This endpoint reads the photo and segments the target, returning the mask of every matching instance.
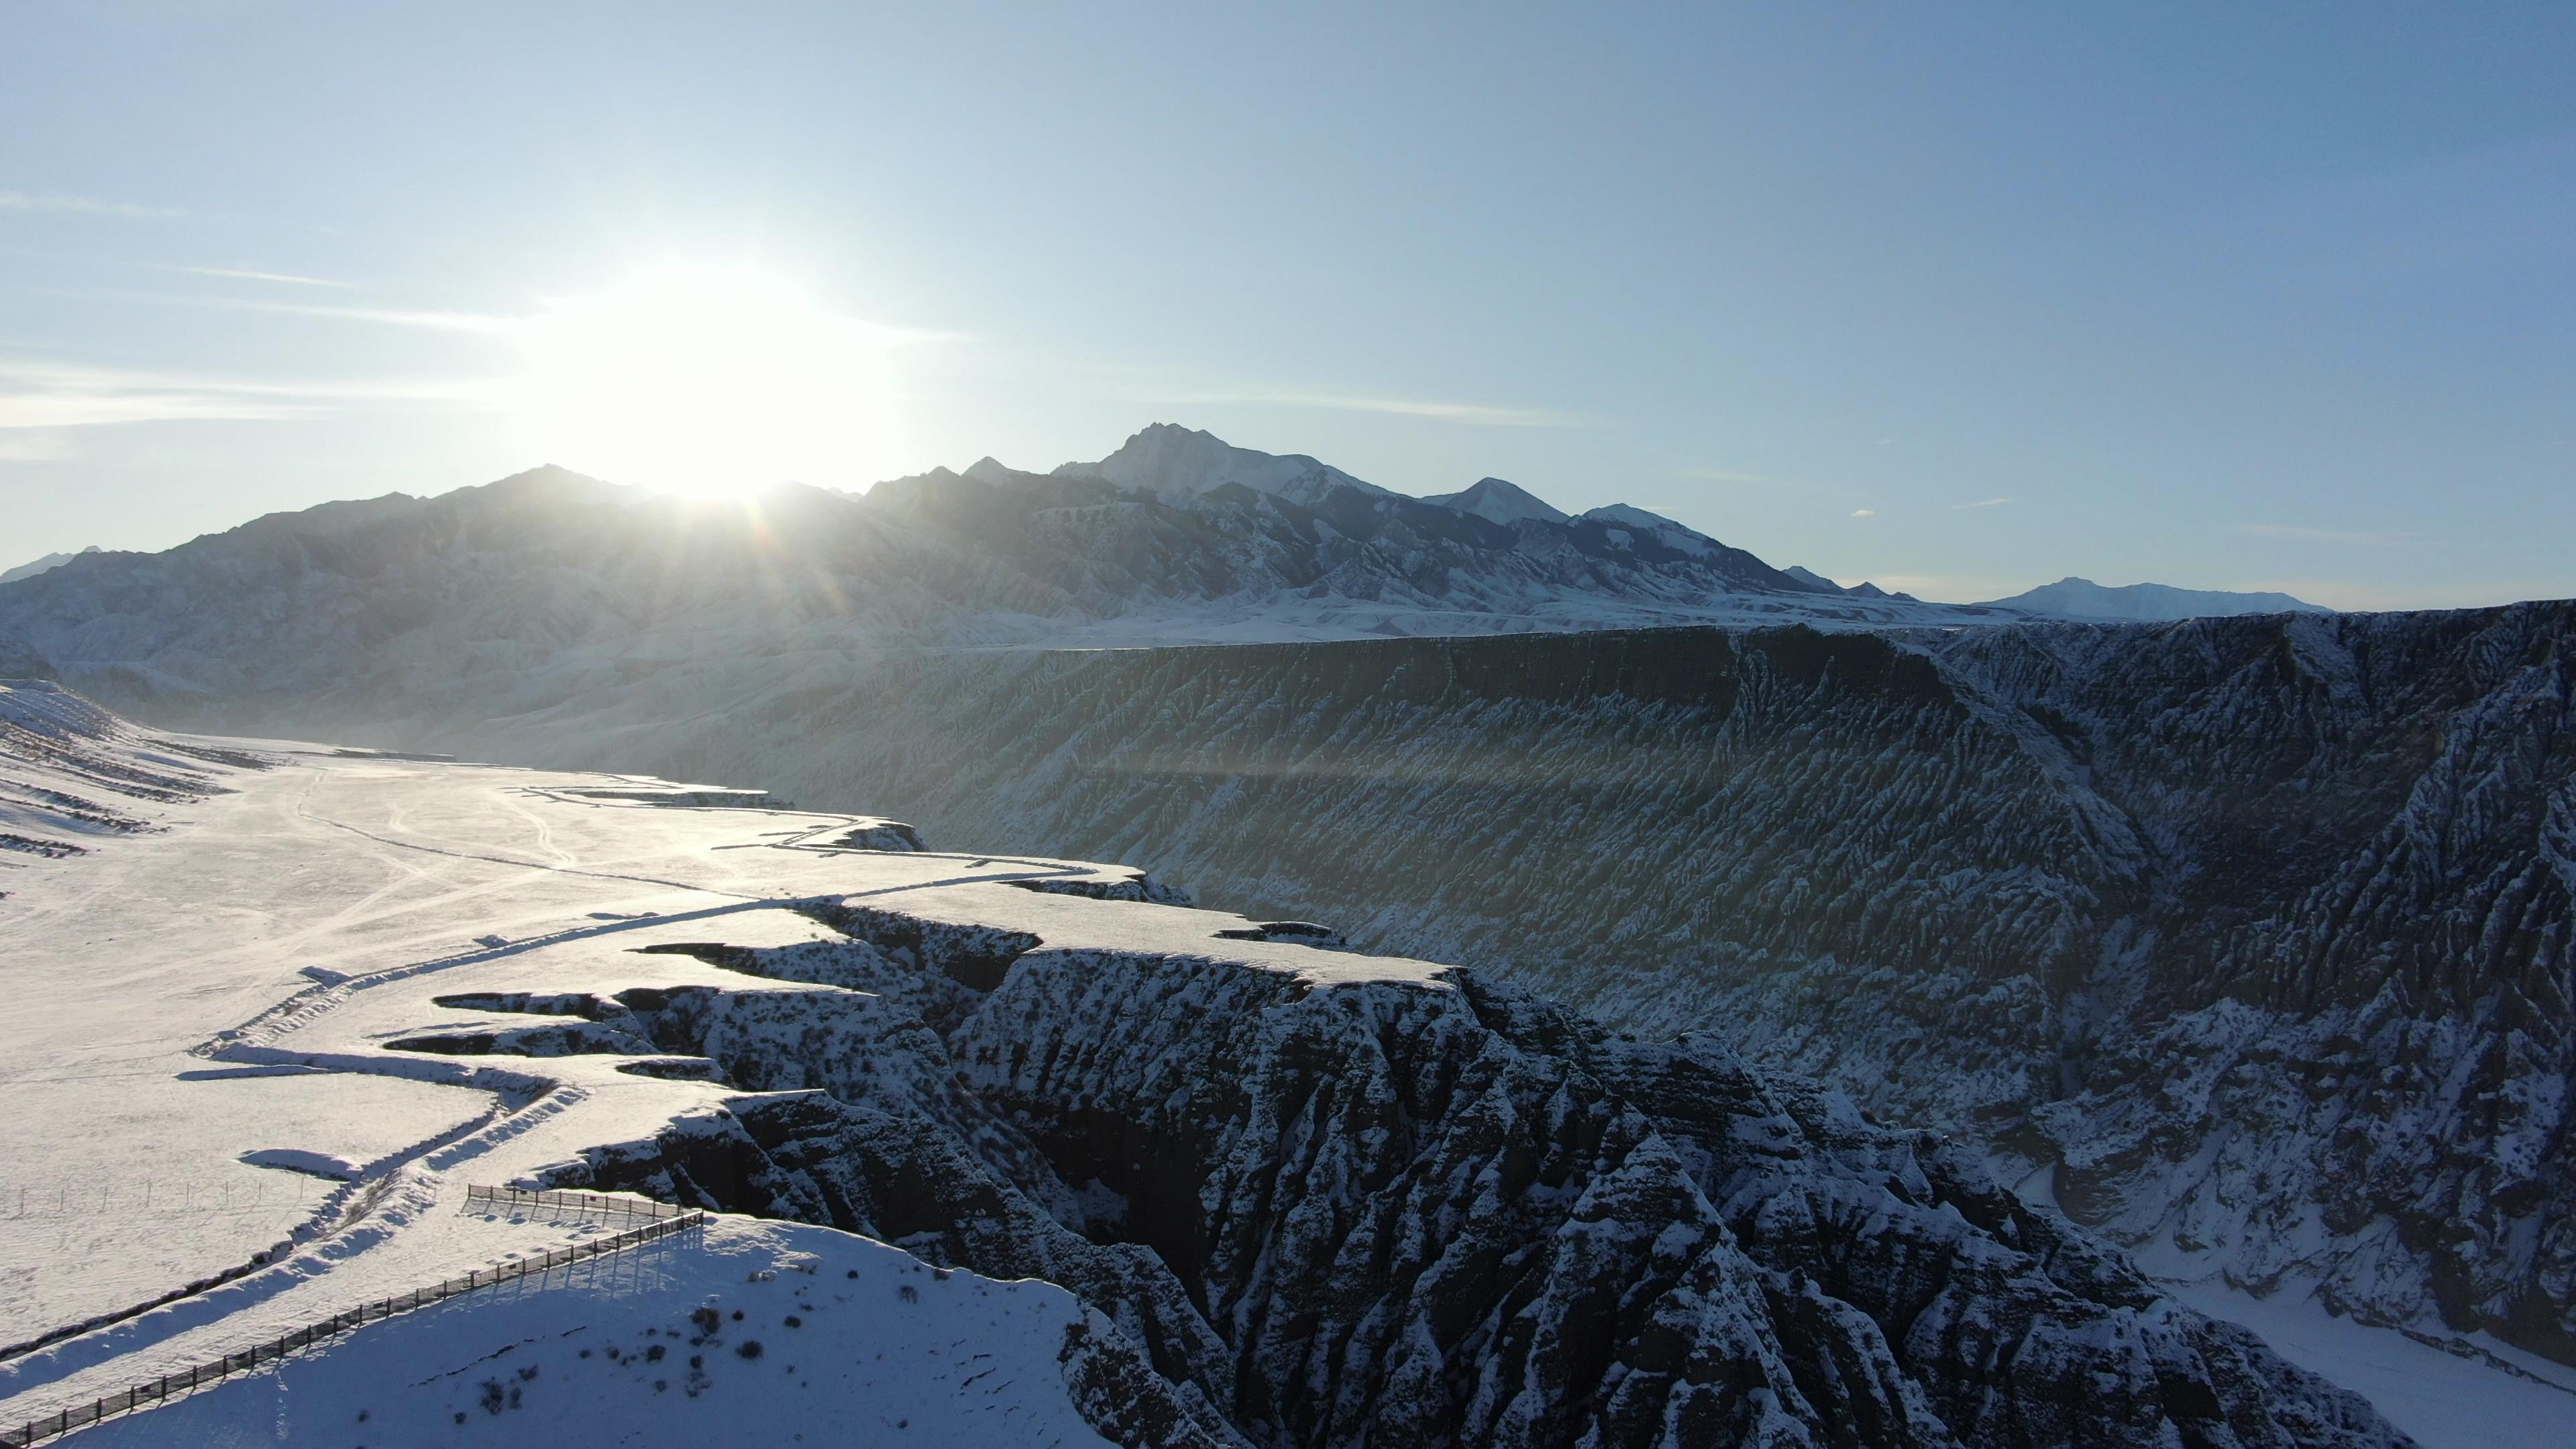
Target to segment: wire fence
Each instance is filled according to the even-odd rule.
[[[445,1280],[440,1283],[362,1305],[303,1326],[245,1350],[96,1399],[89,1405],[69,1408],[0,1433],[0,1449],[23,1449],[88,1427],[107,1417],[159,1403],[281,1358],[288,1353],[362,1325],[437,1303],[462,1293],[637,1246],[705,1224],[705,1212],[638,1201],[631,1202],[663,1211],[634,1214],[655,1219],[632,1229]],[[517,1196],[574,1196],[624,1204],[630,1201],[596,1194],[513,1194]],[[469,1202],[477,1192],[512,1194],[514,1189],[469,1189]]]
[[[482,1210],[497,1213],[512,1210],[542,1211],[576,1216],[603,1215],[660,1220],[683,1215],[694,1210],[639,1197],[621,1196],[574,1190],[529,1191],[503,1187],[468,1185],[464,1211]]]
[[[317,1192],[335,1185],[310,1179],[283,1179],[265,1174],[237,1179],[137,1179],[114,1181],[100,1179],[62,1180],[41,1184],[15,1183],[0,1185],[0,1220],[88,1219],[113,1213],[148,1214],[156,1219],[189,1214],[236,1213],[306,1206]]]

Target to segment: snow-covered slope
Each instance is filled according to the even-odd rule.
[[[806,694],[629,742],[637,768],[739,773],[754,766],[803,800],[879,801],[948,839],[1020,839],[1067,854],[1137,858],[1236,908],[1321,920],[1372,946],[1482,963],[1637,1029],[1724,1028],[1758,1060],[1830,1077],[1874,1109],[1971,1133],[2045,1193],[2176,1276],[2219,1274],[2427,1332],[2482,1332],[2575,1360],[2576,1202],[2564,1085],[2576,1061],[2576,762],[2575,605],[2440,614],[2284,616],[2154,626],[2057,625],[1912,637],[1697,631],[886,661],[863,687]],[[585,716],[573,709],[473,736],[526,759],[549,759],[543,731],[592,738]]]
[[[126,1442],[453,1443],[459,1434],[561,1443],[870,1441],[1340,1444],[2391,1445],[2403,1442],[2359,1400],[2179,1304],[2048,1210],[2020,1204],[1951,1143],[1866,1122],[1840,1095],[1762,1075],[1707,1035],[1655,1046],[1623,1038],[1471,971],[1319,948],[1311,928],[1192,909],[1137,872],[1046,859],[852,847],[914,841],[879,819],[670,802],[741,798],[715,790],[279,745],[182,743],[239,754],[223,794],[172,807],[171,829],[33,866],[0,915],[13,1002],[0,1031],[17,1077],[0,1159],[73,1189],[7,1222],[0,1428],[219,1356],[425,1282],[598,1237],[582,1211],[478,1207],[466,1184],[611,1188],[811,1226],[734,1220],[352,1330],[193,1397],[90,1432]],[[287,1224],[198,1209],[220,1189],[281,1176],[301,1185]],[[171,1249],[236,1266],[193,1283],[142,1260]]]
[[[8,894],[12,873],[36,859],[81,855],[101,840],[157,830],[160,809],[224,791],[211,764],[245,764],[239,753],[155,739],[51,681],[0,678],[0,897]]]
[[[2196,617],[2215,617],[2294,612],[2320,613],[2334,612],[2283,593],[2194,590],[2152,583],[2110,587],[2072,576],[2011,597],[1988,602],[1991,607],[2019,609],[2051,617],[2094,620],[2145,621],[2172,621]]]
[[[1068,1339],[1096,1331],[1073,1295],[1048,1284],[934,1272],[902,1250],[828,1230],[721,1218],[702,1235],[560,1269],[402,1317],[137,1416],[112,1419],[80,1436],[83,1449],[278,1444],[450,1449],[461,1442],[609,1446],[895,1443],[967,1449],[1003,1444],[1105,1446],[1111,1442],[1081,1415],[1056,1363]]]

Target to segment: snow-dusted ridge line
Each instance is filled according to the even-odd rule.
[[[864,497],[788,487],[738,508],[645,496],[551,468],[425,500],[399,496],[263,518],[160,554],[99,554],[0,588],[0,638],[96,698],[165,725],[245,734],[293,728],[539,715],[571,699],[656,698],[682,674],[731,661],[834,673],[836,658],[878,649],[1044,647],[1803,621],[1830,628],[2020,621],[2020,611],[1866,598],[1815,586],[1672,521],[1620,506],[1572,518],[1522,517],[1511,523],[1375,488],[1309,459],[1247,455],[1255,464],[1194,473],[1186,487],[1150,467],[1039,475],[997,468],[886,481]],[[369,732],[353,742],[419,749]]]

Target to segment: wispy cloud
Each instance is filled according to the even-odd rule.
[[[171,218],[187,215],[178,209],[146,206],[125,202],[53,193],[27,193],[0,189],[0,211],[46,214],[114,216],[136,218]]]
[[[438,310],[383,308],[234,296],[191,296],[89,289],[39,288],[41,294],[80,300],[211,308],[327,318],[445,332],[497,335],[521,335],[533,325],[533,318]]]
[[[245,298],[190,298],[181,300],[197,305],[344,320],[433,331],[489,335],[511,335],[525,332],[531,326],[530,318],[438,310],[395,309],[292,302]]]
[[[198,276],[333,289],[348,289],[355,285],[346,281],[258,270],[187,265],[172,265],[162,270]]]
[[[2000,496],[1986,499],[1952,505],[1952,511],[1989,508],[2006,505],[2016,501],[2012,498]]]
[[[1867,518],[1876,516],[1876,510],[1868,508],[1854,509],[1850,516],[1854,518]]]
[[[312,382],[161,373],[48,360],[0,357],[0,431],[73,428],[156,421],[289,419],[336,412],[435,407],[486,407],[499,405],[501,388],[494,380],[401,380],[378,382]]]
[[[1168,395],[1153,397],[1150,401],[1191,405],[1248,404],[1363,412],[1422,418],[1478,426],[1528,428],[1562,428],[1587,426],[1586,420],[1578,415],[1548,410],[1508,407],[1465,402],[1292,390],[1244,389],[1184,396]]]
[[[180,296],[171,294],[40,288],[47,295],[78,299],[221,309],[310,317],[437,332],[530,340],[550,324],[552,314],[545,311],[516,315],[433,309],[411,309],[241,296]],[[840,324],[863,330],[868,338],[881,347],[974,341],[968,334],[910,327],[842,317]],[[217,276],[246,277],[324,287],[346,287],[352,284],[289,275],[188,267],[170,269]]]
[[[2386,531],[2354,531],[2323,529],[2310,527],[2260,524],[2241,525],[2240,532],[2258,536],[2310,542],[2318,542],[2366,546],[2391,546],[2409,541],[2410,536],[2402,532]]]

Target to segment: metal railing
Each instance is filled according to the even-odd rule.
[[[368,1323],[441,1302],[458,1294],[637,1246],[705,1223],[705,1212],[592,1194],[516,1194],[528,1197],[576,1196],[661,1210],[635,1213],[655,1220],[619,1233],[444,1280],[438,1284],[357,1306],[217,1360],[194,1366],[0,1432],[0,1449],[21,1449],[86,1428],[111,1415],[134,1411],[282,1358],[287,1353]],[[513,1189],[469,1189],[469,1202],[477,1192],[511,1194]]]

